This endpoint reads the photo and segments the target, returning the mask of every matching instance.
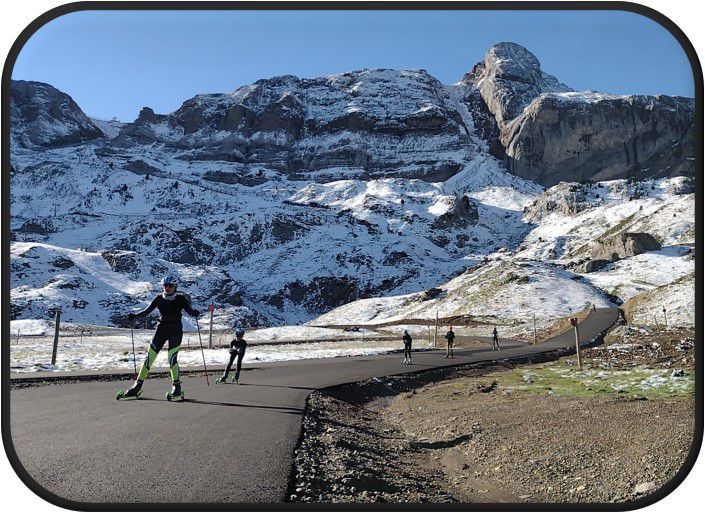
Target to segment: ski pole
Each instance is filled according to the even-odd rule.
[[[132,324],[131,326],[131,337],[133,353],[133,361],[134,373],[135,379],[137,379],[136,358],[135,348],[134,341],[134,334]]]
[[[206,377],[207,382],[207,386],[209,386],[209,382],[208,373],[206,365],[204,352],[203,347],[202,338],[201,340],[200,326],[198,320],[196,316],[196,321],[199,340],[200,347],[201,349],[204,366],[205,377]]]

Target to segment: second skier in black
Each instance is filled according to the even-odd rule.
[[[237,358],[237,362],[234,380],[238,384],[241,370],[242,363],[247,347],[247,343],[244,338],[245,330],[239,327],[235,332],[235,339],[232,340],[230,344],[230,358],[223,375],[215,383],[227,383],[229,373],[236,358]]]

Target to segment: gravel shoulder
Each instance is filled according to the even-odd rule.
[[[648,495],[670,480],[684,463],[694,437],[694,331],[685,328],[657,331],[619,326],[605,337],[605,344],[583,352],[584,370],[578,370],[575,355],[533,364],[505,362],[488,367],[477,366],[437,373],[373,380],[310,395],[301,442],[297,450],[289,500],[307,502],[348,502],[591,503],[626,502]]]

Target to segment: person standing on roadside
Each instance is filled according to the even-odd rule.
[[[451,325],[448,331],[445,336],[447,343],[447,350],[445,358],[454,358],[453,350],[455,338],[455,334]]]
[[[412,338],[408,331],[409,330],[404,330],[404,334],[402,338],[404,345],[404,359],[402,363],[407,364],[411,364],[411,358]]]
[[[501,348],[499,344],[498,333],[497,327],[494,327],[492,337],[492,350],[501,350]]]

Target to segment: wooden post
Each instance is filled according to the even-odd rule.
[[[533,319],[534,337],[534,344],[537,344],[537,335],[536,320],[536,316],[534,312],[533,315]]]
[[[210,313],[209,328],[209,333],[208,348],[211,349],[213,348],[212,334],[213,332],[213,317],[214,307],[213,303],[211,303],[208,308],[208,309]]]
[[[20,335],[20,331],[18,328],[16,340],[16,345],[19,345]]]
[[[81,328],[80,333],[80,342],[82,345],[83,338],[83,334],[84,330],[85,329]]]
[[[665,306],[663,306],[663,311],[664,317],[665,325],[666,329],[668,325],[667,320],[667,315]]]
[[[57,351],[58,347],[59,334],[60,322],[61,309],[57,308],[56,312],[55,321],[55,328],[53,346],[51,365],[54,366],[56,362]]]
[[[437,346],[438,324],[439,316],[438,309],[436,310],[435,329],[433,343],[435,349]]]
[[[579,332],[578,319],[574,317],[571,320],[571,324],[573,325],[575,333],[575,338],[576,352],[578,361],[579,369],[583,370],[582,362],[581,358],[580,345]]]

